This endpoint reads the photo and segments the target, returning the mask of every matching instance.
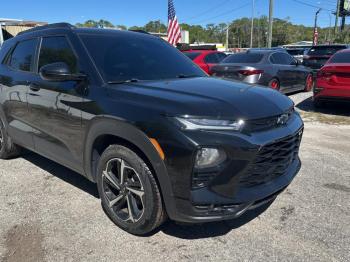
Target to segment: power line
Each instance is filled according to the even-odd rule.
[[[194,16],[184,20],[189,21],[190,21],[197,18],[209,13],[225,5],[229,2],[233,0],[226,0],[224,1],[219,4],[217,4],[211,8],[205,11]]]
[[[228,14],[232,13],[241,9],[244,9],[242,8],[252,5],[249,3],[247,3],[238,7],[227,11],[219,14],[215,16],[202,20],[195,22],[198,24],[208,21],[215,19],[219,17],[224,16]]]
[[[300,4],[314,8],[317,8],[318,9],[322,7],[318,6],[305,2],[298,0],[291,0],[293,1]],[[324,8],[321,9],[331,12],[332,12],[332,10]]]

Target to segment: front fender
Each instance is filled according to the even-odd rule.
[[[166,167],[163,161],[160,157],[157,151],[145,133],[144,133],[133,125],[115,117],[109,116],[98,116],[89,121],[88,132],[85,139],[84,158],[84,167],[85,173],[88,179],[95,182],[96,180],[96,175],[92,167],[92,150],[94,142],[99,136],[106,135],[112,135],[127,141],[137,147],[147,158],[151,164],[159,183],[162,195],[168,214],[174,210],[175,206],[171,184]]]

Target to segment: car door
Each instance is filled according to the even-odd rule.
[[[32,130],[30,124],[30,115],[28,109],[27,102],[28,84],[35,76],[34,68],[38,42],[38,38],[33,38],[31,39],[23,40],[16,43],[14,45],[10,50],[2,64],[0,72],[1,99],[0,103],[8,124],[8,133],[14,142],[30,149],[34,149],[34,145],[32,137]]]
[[[83,101],[83,97],[80,90],[83,83],[76,81],[49,81],[43,80],[38,73],[35,78],[29,85],[28,100],[28,106],[32,117],[31,124],[34,131],[33,136],[36,151],[43,155],[80,172],[82,165],[82,155],[81,148],[77,145],[81,144],[82,135],[81,116],[81,112],[80,108]],[[67,36],[50,36],[42,38],[38,58],[38,72],[40,72],[40,67],[50,64],[60,62],[66,63],[70,69],[71,73],[79,72],[78,59]]]
[[[293,89],[296,82],[295,73],[295,65],[292,65],[291,62],[293,59],[291,56],[285,53],[280,52],[276,52],[271,55],[270,60],[273,65],[274,65],[276,73],[276,77],[279,79],[280,83],[280,91],[286,91],[288,90]]]

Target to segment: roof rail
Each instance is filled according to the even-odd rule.
[[[146,34],[150,35],[148,34],[151,34],[143,30],[134,29],[136,30],[127,30],[130,31],[138,33]]]
[[[20,35],[24,34],[26,33],[38,31],[48,29],[54,29],[63,28],[72,29],[76,27],[68,23],[53,23],[51,24],[46,25],[42,26],[39,26],[23,31],[17,34]]]

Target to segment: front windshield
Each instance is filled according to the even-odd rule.
[[[202,77],[207,75],[203,71],[179,51],[168,44],[162,39],[141,34],[141,33],[121,33],[117,34],[105,35],[82,34],[81,38],[102,76],[106,82],[121,82],[133,79],[140,80],[152,80],[171,79],[181,77]]]

